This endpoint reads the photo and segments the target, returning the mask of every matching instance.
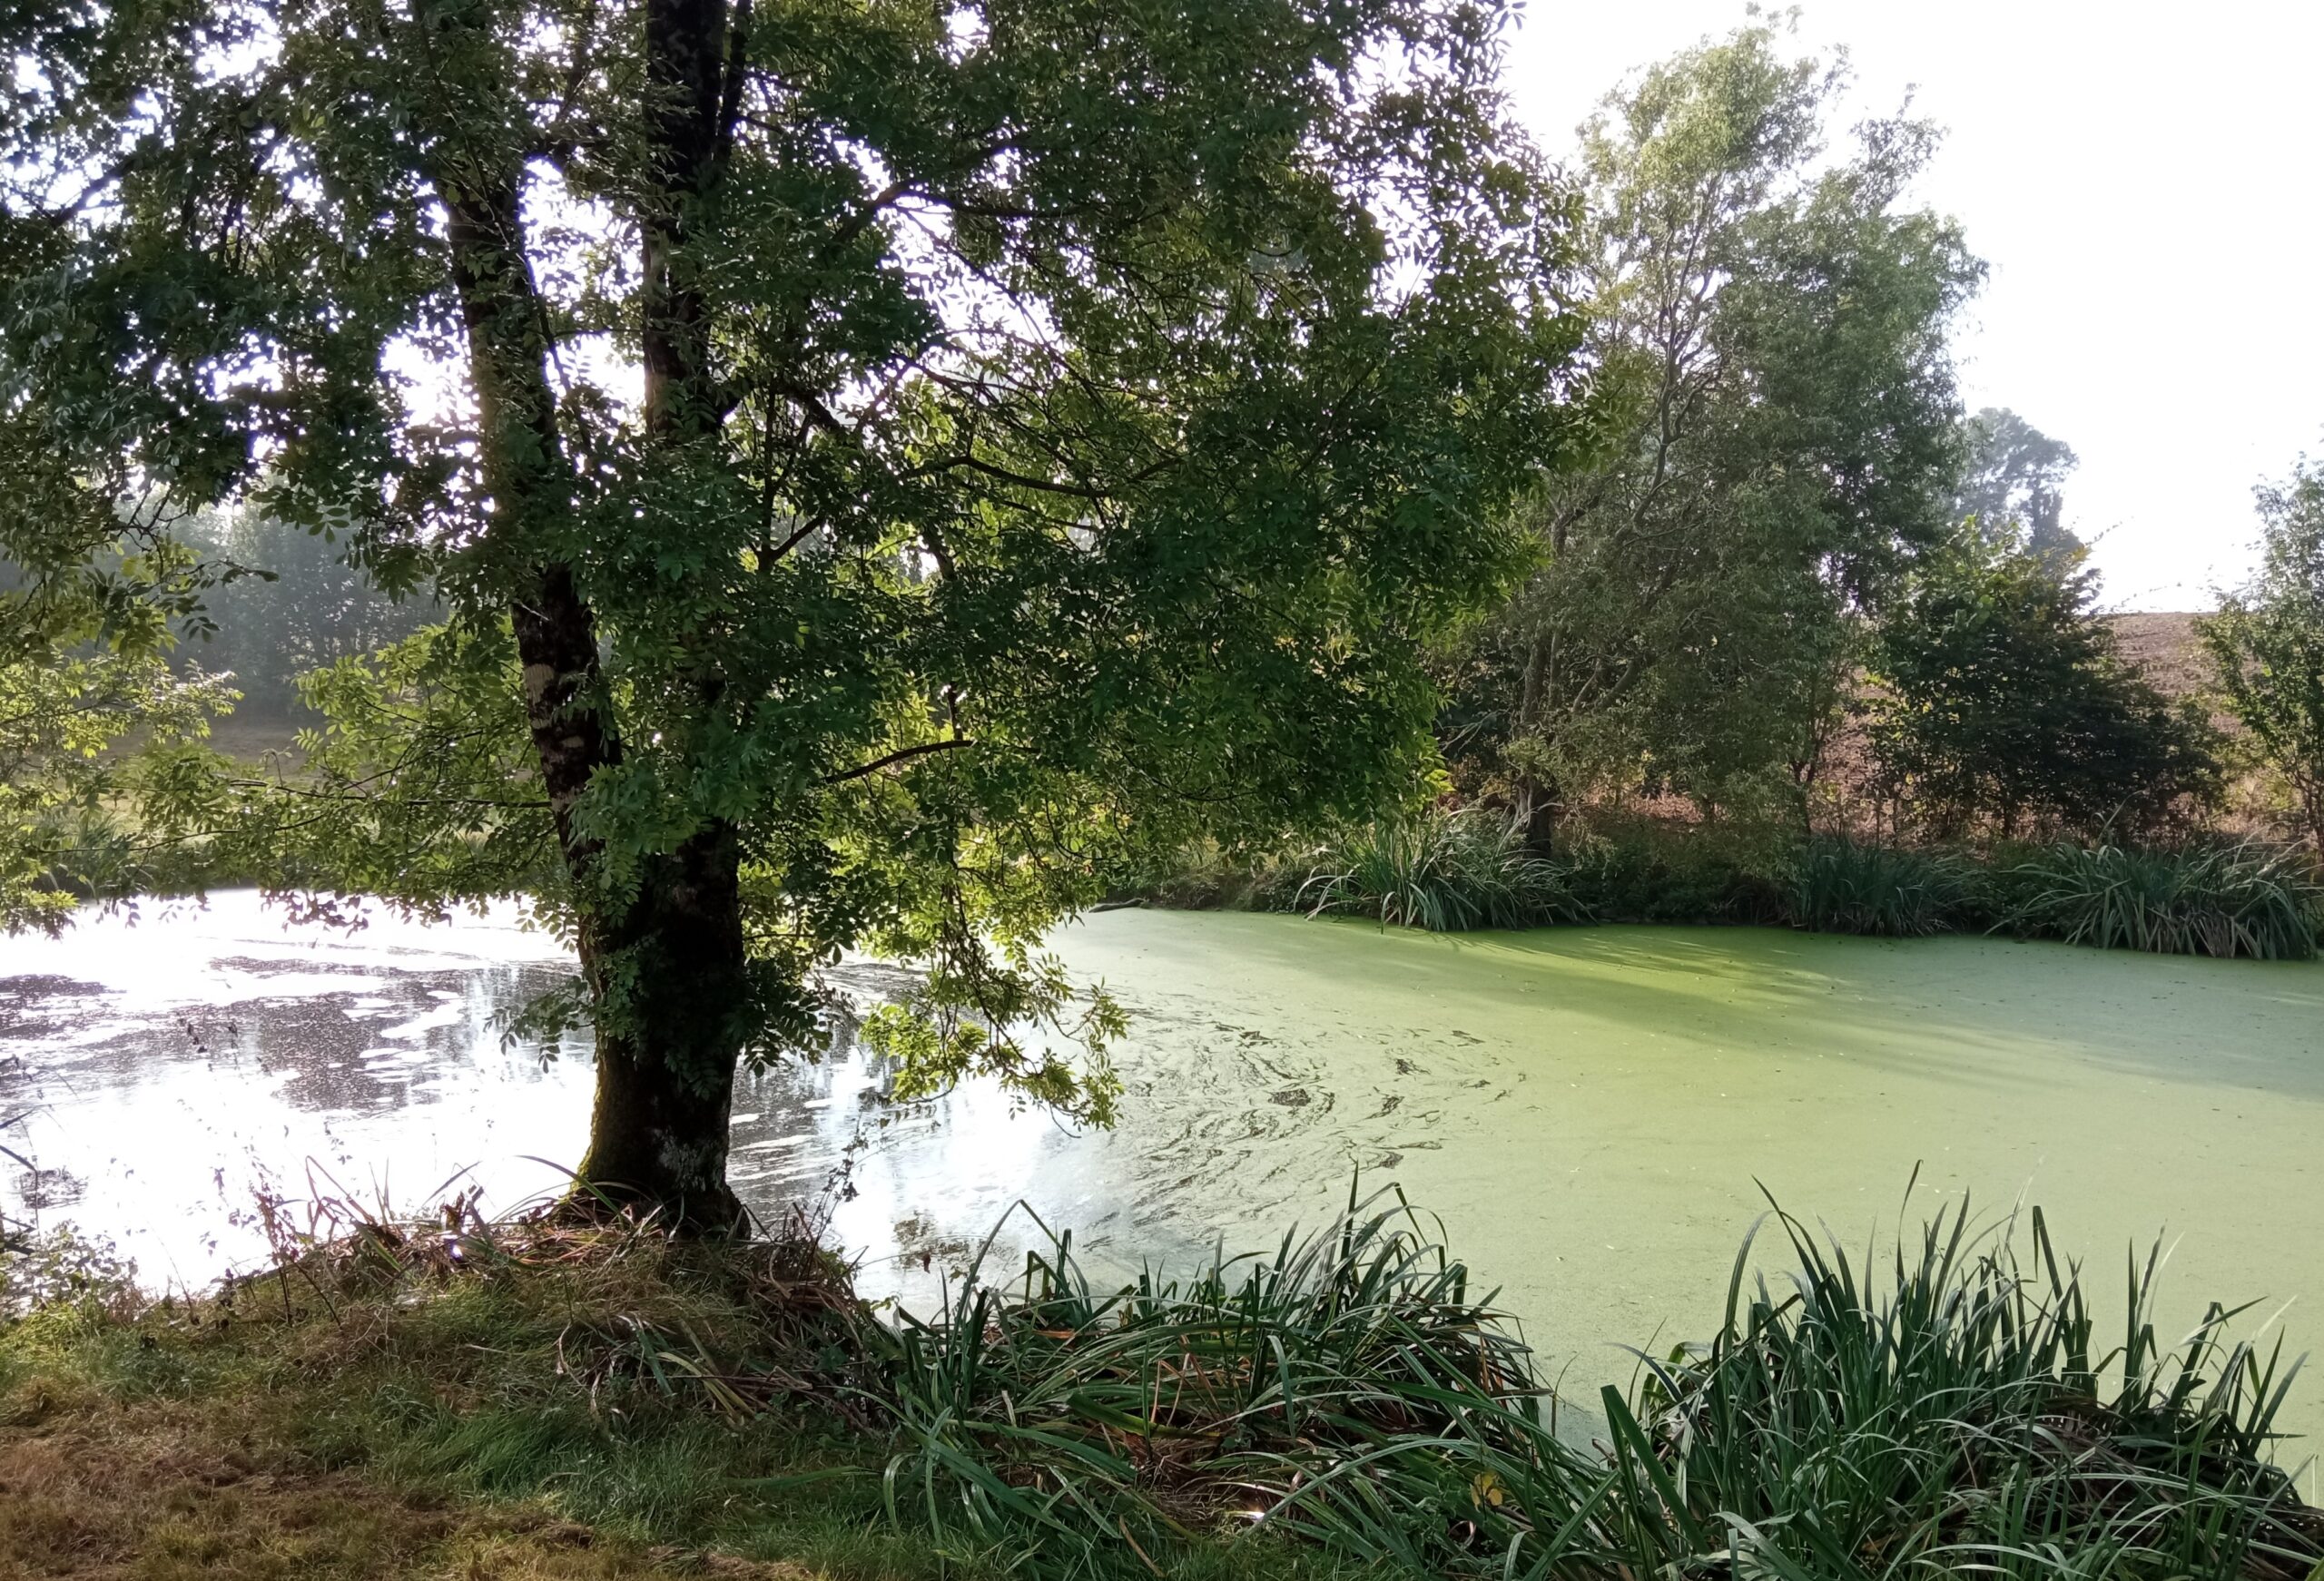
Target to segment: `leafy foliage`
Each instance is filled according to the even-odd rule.
[[[2324,467],[2302,463],[2286,483],[2257,491],[2263,526],[2261,570],[2250,588],[2222,596],[2221,611],[2197,626],[2215,665],[2225,703],[2259,754],[2290,786],[2309,840],[2324,851]]]
[[[1880,628],[1875,658],[1872,740],[1894,790],[1941,836],[1956,836],[1988,820],[2004,839],[2032,824],[2060,825],[2075,832],[2139,835],[2216,802],[2221,782],[2214,732],[2193,705],[2173,705],[2119,658],[2111,633],[2090,614],[2095,586],[2086,569],[2061,575],[2026,548],[2021,534],[1965,526],[1916,570],[1906,594]]]
[[[272,783],[226,766],[184,790],[173,828],[276,836],[284,872],[420,908],[517,892],[576,942],[602,1088],[587,1173],[722,1219],[724,1122],[735,1062],[814,1047],[822,965],[858,945],[931,961],[933,999],[892,1046],[938,1080],[977,1067],[1091,1118],[1109,1097],[1103,1002],[1076,1001],[1037,941],[1149,850],[1362,816],[1407,787],[1434,702],[1416,656],[1507,585],[1519,556],[1506,506],[1572,449],[1580,377],[1569,197],[1505,122],[1494,81],[1506,8],[1496,0],[1094,6],[1072,0],[962,7],[489,0],[148,7],[90,0],[0,20],[24,91],[0,129],[0,383],[7,390],[0,547],[53,583],[128,527],[165,546],[197,509],[327,534],[383,590],[436,589],[448,629],[327,674],[316,778]],[[214,574],[115,577],[117,601],[192,612]]]
[[[94,643],[73,650],[44,644],[27,656],[0,660],[0,928],[58,930],[95,884],[119,893],[169,882],[169,851],[145,838],[139,809],[172,802],[176,777],[216,716],[228,709],[234,695],[221,676],[172,674],[161,652]]]

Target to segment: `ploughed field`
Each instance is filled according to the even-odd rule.
[[[2034,1202],[2109,1291],[2122,1258],[2167,1238],[2166,1318],[2193,1322],[2206,1299],[2258,1302],[2239,1328],[2278,1319],[2297,1351],[2324,1340],[2324,966],[2180,959],[1960,938],[1895,942],[1755,929],[1575,928],[1452,938],[1273,916],[1127,911],[1092,917],[1057,941],[1077,975],[1103,978],[1134,1012],[1118,1129],[1078,1135],[981,1087],[904,1110],[881,1102],[879,1070],[856,1050],[744,1082],[733,1169],[747,1199],[766,1209],[818,1191],[845,1164],[831,1232],[862,1255],[866,1290],[925,1302],[1021,1199],[1102,1269],[1272,1242],[1293,1220],[1319,1221],[1350,1191],[1396,1183],[1426,1208],[1581,1399],[1631,1370],[1626,1344],[1659,1350],[1713,1327],[1737,1249],[1770,1194],[1858,1250],[1966,1193],[1994,1214]],[[565,968],[554,942],[497,916],[427,928],[382,918],[351,936],[286,928],[247,895],[86,925],[59,941],[0,941],[0,1140],[36,1169],[1,1158],[0,1213],[113,1236],[153,1283],[192,1284],[263,1252],[255,1196],[332,1194],[415,1209],[449,1176],[485,1187],[487,1213],[554,1188],[586,1124],[588,1051],[509,1043],[501,1017]],[[2324,1370],[2295,1383],[2284,1425],[2324,1432]],[[1039,1232],[1020,1215],[1002,1225],[990,1257],[1004,1266]],[[844,973],[859,999],[894,986],[893,969],[863,963]]]

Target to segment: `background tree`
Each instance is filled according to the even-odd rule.
[[[2248,587],[2221,596],[2220,612],[2198,624],[2198,632],[2214,663],[2226,707],[2242,726],[2256,751],[2290,787],[2309,841],[2324,851],[2324,468],[2302,460],[2286,483],[2261,486],[2255,492],[2262,525],[2262,559],[2259,574]]]
[[[183,661],[206,672],[228,672],[241,698],[234,714],[276,721],[292,714],[298,703],[300,678],[345,658],[370,653],[409,636],[438,611],[424,594],[399,600],[385,596],[350,555],[348,537],[307,531],[264,514],[247,512],[190,524],[183,535],[214,564],[231,565],[247,571],[208,594],[203,601],[210,625],[206,639],[183,644]]]
[[[1649,69],[1584,129],[1593,350],[1624,404],[1592,470],[1552,481],[1530,505],[1541,567],[1492,627],[1460,656],[1447,722],[1451,753],[1482,761],[1541,842],[1561,806],[1600,789],[1677,790],[1709,810],[1799,813],[1855,667],[1857,619],[1914,549],[1940,536],[1954,473],[1956,413],[1946,328],[1981,273],[1952,222],[1904,204],[1905,190],[1935,147],[1929,126],[1903,117],[1864,125],[1840,158],[1826,157],[1826,125],[1845,77],[1845,64],[1784,58],[1774,29],[1755,25]]]
[[[2111,629],[2091,616],[2095,578],[2081,568],[2061,576],[2032,548],[2022,525],[1998,533],[1973,520],[1914,573],[1907,592],[1880,627],[1874,651],[1872,740],[1891,789],[1941,838],[1957,838],[1984,822],[2005,839],[2047,826],[2119,840],[2134,838],[2215,802],[2221,788],[2213,731],[2192,705],[2173,705],[2119,657]]]
[[[170,656],[181,629],[204,630],[201,601],[216,591],[218,574],[156,525],[153,502],[131,500],[123,508],[59,509],[33,516],[0,555],[0,930],[59,930],[82,899],[100,888],[118,891],[177,876],[154,871],[176,853],[142,846],[131,834],[146,808],[170,803],[213,718],[228,710],[237,695],[222,678],[185,663],[173,674]],[[24,445],[23,412],[0,406],[0,498],[38,499],[59,482],[51,458]]]
[[[736,1212],[723,1174],[735,1064],[816,1043],[822,966],[858,944],[930,962],[925,996],[884,1027],[911,1094],[982,1068],[1037,1100],[1103,1119],[1111,1007],[1077,999],[1038,939],[1149,842],[1256,836],[1379,800],[1423,751],[1433,697],[1413,655],[1505,584],[1515,545],[1495,525],[1523,482],[1561,459],[1572,355],[1564,201],[1503,124],[1494,81],[1505,9],[1489,0],[1249,0],[1127,6],[1051,0],[940,6],[895,0],[251,0],[161,7],[79,0],[0,17],[17,88],[0,123],[0,374],[8,421],[43,486],[0,500],[0,542],[39,538],[61,520],[162,535],[187,510],[221,506],[347,534],[359,565],[390,591],[433,581],[447,625],[317,682],[333,718],[294,797],[188,782],[162,834],[250,840],[300,879],[422,907],[521,892],[571,936],[583,968],[569,1005],[596,1028],[597,1097],[582,1179],[716,1225]]]
[[[1987,408],[1964,421],[1962,476],[1954,496],[1951,516],[1955,524],[1974,518],[1995,532],[2013,531],[2024,541],[2026,550],[2063,576],[2079,566],[2087,551],[2080,537],[2063,525],[2063,484],[2079,460],[2070,447],[2040,432],[2012,410]]]

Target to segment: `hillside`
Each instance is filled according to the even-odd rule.
[[[2211,679],[2210,663],[2194,632],[2197,612],[2121,614],[2106,618],[2120,642],[2121,652],[2160,689],[2175,699],[2207,688]]]

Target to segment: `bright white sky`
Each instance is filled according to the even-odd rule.
[[[1909,85],[1918,111],[1949,130],[1921,197],[1963,221],[1971,247],[1991,265],[1986,290],[1970,308],[1959,339],[1965,403],[2008,407],[2077,451],[2082,465],[2066,489],[2066,523],[2093,540],[2111,607],[2166,610],[2209,607],[2213,585],[2242,580],[2252,562],[2251,486],[2285,474],[2300,452],[2324,452],[2324,0],[2223,0],[2167,8],[2145,0],[1807,0],[1797,43],[1850,48],[1861,111],[1892,111]],[[1740,0],[1532,0],[1508,64],[1514,105],[1546,152],[1561,158],[1573,147],[1572,129],[1627,71],[1745,20]]]

